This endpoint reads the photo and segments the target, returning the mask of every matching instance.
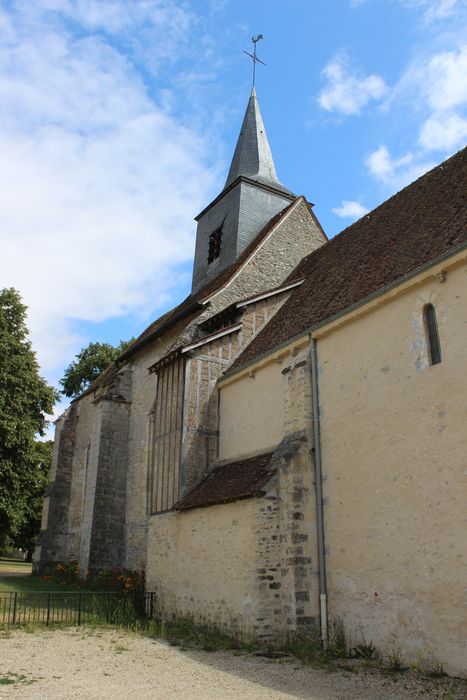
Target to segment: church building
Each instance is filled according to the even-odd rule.
[[[278,179],[257,99],[253,88],[225,185],[219,195],[198,215],[192,291],[184,301],[151,324],[57,421],[51,480],[45,495],[42,528],[35,554],[35,571],[45,572],[60,562],[77,560],[83,574],[117,566],[146,572],[146,590],[156,591],[158,612],[163,618],[187,617],[263,643],[291,634],[319,634],[326,645],[330,628],[338,622],[354,642],[372,641],[382,655],[395,640],[405,661],[436,658],[449,673],[467,675],[465,583],[467,579],[466,521],[467,413],[467,148],[439,165],[329,241],[305,197],[294,194]]]

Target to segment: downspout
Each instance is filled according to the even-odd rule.
[[[320,617],[321,637],[323,648],[327,648],[328,638],[327,595],[324,532],[323,494],[322,485],[321,451],[320,436],[320,425],[319,402],[316,340],[310,335],[311,378],[312,388],[313,429],[314,447],[315,482],[318,546],[319,584],[320,608]]]

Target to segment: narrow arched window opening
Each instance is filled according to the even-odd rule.
[[[424,314],[427,340],[429,359],[432,366],[441,362],[441,352],[436,313],[433,304],[427,304],[424,309]]]

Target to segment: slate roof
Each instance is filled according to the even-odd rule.
[[[249,100],[224,189],[228,188],[238,177],[242,176],[290,193],[280,182],[277,176],[271,152],[254,87],[253,87]]]
[[[229,374],[309,328],[329,318],[392,282],[467,241],[467,147],[411,184],[302,260],[285,282],[305,277],[303,284],[296,289],[284,305],[232,365]]]
[[[263,488],[275,472],[275,467],[270,466],[272,451],[264,454],[241,460],[219,465],[213,468],[210,473],[178,502],[174,505],[173,510],[186,510],[194,508],[210,506],[240,500],[264,494]]]

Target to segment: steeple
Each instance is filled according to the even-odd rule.
[[[271,219],[293,201],[294,195],[280,183],[278,179],[260,111],[254,86],[253,86],[226,182],[222,191],[196,218],[198,222],[193,276],[192,291],[197,291],[235,261]]]
[[[265,130],[254,86],[253,86],[230,168],[224,189],[234,182],[240,175],[275,188],[287,191],[278,179],[275,168],[270,147]]]

